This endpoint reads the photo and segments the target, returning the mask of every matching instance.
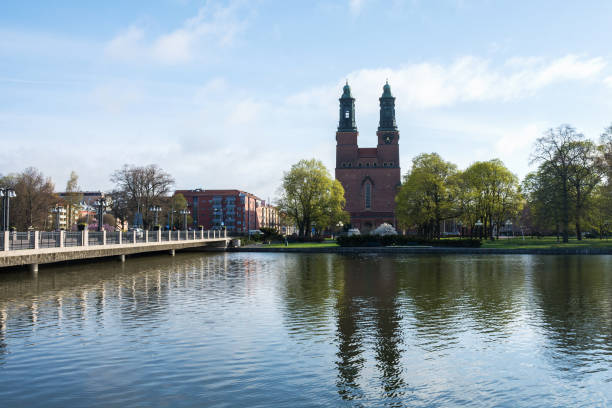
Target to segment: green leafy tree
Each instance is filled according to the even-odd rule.
[[[412,169],[406,174],[403,184],[396,197],[396,212],[399,223],[406,227],[417,226],[420,235],[429,238],[440,238],[440,221],[451,218],[456,214],[456,207],[453,202],[456,190],[456,179],[457,169],[456,165],[445,161],[436,153],[421,154],[413,159]]]
[[[278,202],[279,210],[285,213],[297,226],[301,237],[308,236],[313,226],[319,231],[336,224],[341,221],[348,222],[348,215],[344,210],[345,203],[344,190],[339,181],[332,179],[329,172],[325,167],[322,162],[315,159],[302,160],[292,166],[290,171],[284,174]]]
[[[494,225],[496,228],[498,237],[502,225],[509,219],[514,219],[522,209],[523,201],[517,177],[509,171],[498,158],[483,162],[476,162],[469,167],[460,175],[459,192],[463,197],[458,201],[463,204],[463,208],[466,212],[465,217],[470,225],[475,225],[474,219],[480,219],[483,224],[485,233],[489,238],[494,239]]]
[[[571,204],[572,200],[571,183],[571,174],[578,162],[582,150],[577,148],[584,139],[584,135],[578,132],[572,127],[568,125],[562,125],[557,128],[546,131],[544,136],[537,139],[531,159],[532,163],[537,163],[544,166],[551,174],[555,179],[559,189],[559,202],[561,217],[561,226],[563,242],[569,242],[569,225],[571,217]]]

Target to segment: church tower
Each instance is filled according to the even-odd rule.
[[[383,95],[379,98],[380,106],[380,116],[377,134],[378,143],[376,148],[358,148],[358,134],[355,117],[355,100],[347,83],[340,98],[340,115],[338,129],[336,133],[336,164],[335,175],[345,189],[346,209],[350,213],[352,226],[365,234],[384,222],[395,225],[395,195],[401,181],[401,172],[399,162],[399,132],[397,128],[395,116],[395,101],[388,83],[383,86]]]

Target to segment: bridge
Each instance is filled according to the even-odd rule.
[[[207,247],[219,247],[226,248],[230,240],[227,236],[226,231],[213,230],[181,231],[86,231],[56,231],[0,232],[0,268],[16,266],[28,266],[33,271],[38,271],[38,265],[50,263],[108,257],[116,257],[124,263],[126,255],[165,251],[174,256],[176,250],[183,250]]]

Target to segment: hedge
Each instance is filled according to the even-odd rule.
[[[378,236],[380,235],[354,235],[352,236],[339,236],[336,241],[340,246],[347,247],[382,246],[411,246],[422,245],[444,247],[466,247],[475,248],[481,246],[481,241],[476,239],[454,239],[432,240],[427,240],[412,236],[396,235]]]

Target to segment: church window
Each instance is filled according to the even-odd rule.
[[[370,163],[368,161],[366,164],[366,167],[370,167]]]
[[[362,163],[360,163],[359,162],[358,167],[362,167]]]
[[[371,184],[369,181],[365,183],[365,207],[366,209],[370,209],[371,207]]]
[[[374,167],[377,167],[377,163],[375,161],[373,164]]]

